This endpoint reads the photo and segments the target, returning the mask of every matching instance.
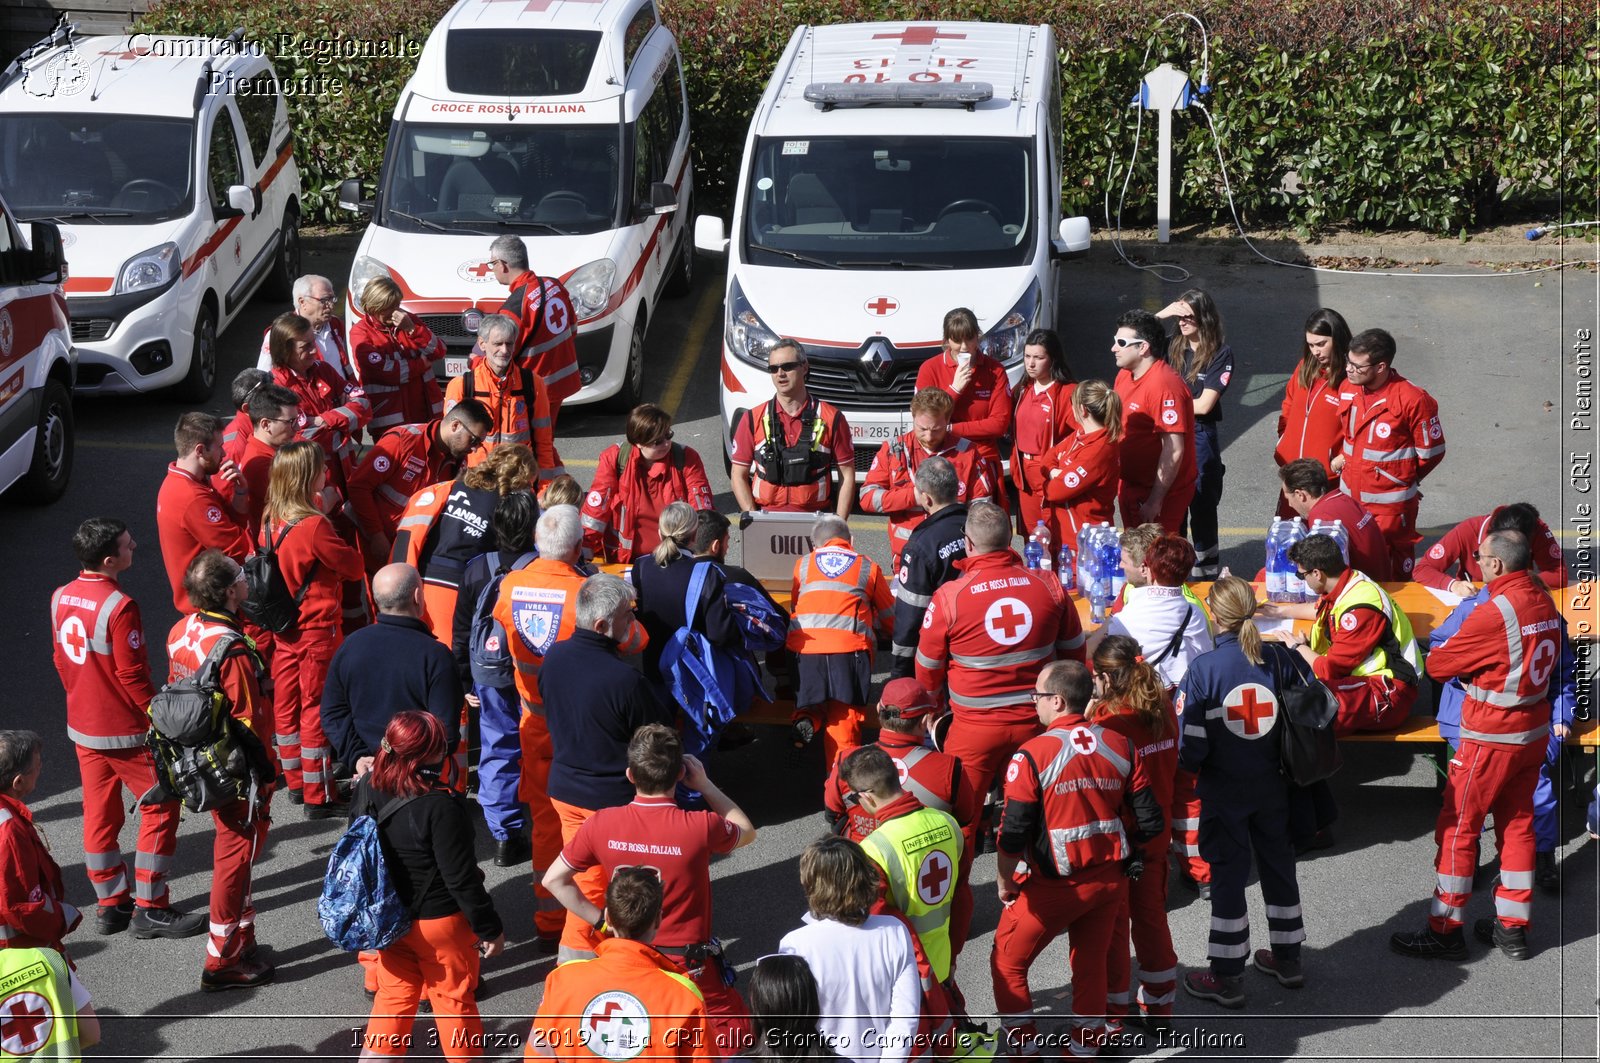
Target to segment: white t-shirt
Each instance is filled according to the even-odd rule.
[[[1169,688],[1179,685],[1191,661],[1214,647],[1205,611],[1187,601],[1180,588],[1149,585],[1135,592],[1131,586],[1123,608],[1106,623],[1106,635],[1127,635],[1138,641],[1147,663],[1151,663]],[[1167,652],[1180,625],[1184,623],[1184,633],[1174,653]],[[1190,610],[1188,621],[1184,622],[1185,610]]]
[[[909,1058],[920,1019],[921,984],[911,935],[902,922],[890,916],[871,915],[857,928],[832,920],[816,920],[807,912],[802,926],[781,938],[779,952],[797,954],[806,960],[818,983],[821,1011],[820,1028],[839,1055],[860,1063],[903,1063]]]

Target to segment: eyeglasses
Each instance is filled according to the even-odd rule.
[[[1499,561],[1500,559],[1496,555],[1492,555],[1480,552],[1476,552],[1473,556],[1476,561],[1481,565],[1486,562],[1492,560]]]
[[[333,293],[325,296],[314,296],[308,295],[302,298],[308,301],[325,306],[332,306],[336,301],[336,297]]]
[[[468,436],[471,443],[471,449],[476,449],[482,445],[488,433],[487,432],[482,435],[477,434],[469,427],[465,423],[457,422],[463,430]]]
[[[1147,345],[1147,341],[1137,338],[1127,338],[1119,336],[1113,336],[1112,341],[1116,347],[1121,348],[1137,345]]]
[[[1346,361],[1346,373],[1358,373],[1376,369],[1376,363],[1359,364],[1350,361]]]
[[[508,265],[503,259],[490,259],[485,264],[492,269],[498,267]]]
[[[1296,569],[1295,574],[1296,578],[1305,581],[1308,577],[1308,573]]]
[[[298,423],[298,417],[268,417],[261,420],[271,423],[288,424]]]
[[[674,438],[674,430],[668,430],[664,436],[658,438],[653,442],[644,446],[652,447],[662,446],[671,442]]]
[[[1186,315],[1178,315],[1176,320],[1182,323],[1193,323],[1197,320],[1195,315],[1191,314]]]
[[[846,807],[856,807],[859,805],[860,793],[852,790],[845,792],[842,796],[842,801]]]
[[[797,372],[801,367],[804,364],[798,360],[784,363],[773,363],[768,365],[768,371],[772,374],[777,374],[781,372]]]
[[[1034,690],[1030,692],[1030,700],[1036,703],[1039,699],[1047,697],[1055,697],[1060,696],[1051,692]]]

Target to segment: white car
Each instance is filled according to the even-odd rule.
[[[0,492],[16,484],[28,501],[49,502],[61,496],[68,484],[74,455],[73,378],[76,356],[71,342],[66,303],[60,286],[66,274],[59,230],[49,222],[33,222],[29,228],[31,239],[25,240],[4,199],[0,197]]]
[[[261,287],[286,300],[299,269],[300,182],[286,111],[272,66],[238,31],[227,39],[139,34],[74,40],[68,27],[32,48],[0,75],[0,181],[18,218],[58,223],[70,268],[66,294],[79,356],[78,391],[85,394],[146,392],[174,385],[186,400],[209,398],[217,377],[217,338]]]

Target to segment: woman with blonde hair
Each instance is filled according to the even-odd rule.
[[[1278,642],[1264,643],[1253,619],[1258,606],[1252,586],[1233,575],[1215,582],[1206,601],[1218,631],[1215,648],[1193,660],[1180,686],[1178,703],[1184,722],[1178,753],[1183,767],[1196,773],[1200,801],[1200,851],[1211,867],[1210,969],[1188,973],[1183,980],[1186,993],[1233,1009],[1245,1006],[1242,975],[1248,955],[1256,968],[1290,989],[1304,985],[1300,956],[1304,932],[1290,831],[1289,788],[1281,769],[1278,730],[1283,710],[1281,690],[1306,672],[1297,655]],[[1250,953],[1246,890],[1253,851],[1266,907],[1270,947]]]
[[[1170,1026],[1176,987],[1176,959],[1167,918],[1168,852],[1171,839],[1171,824],[1142,846],[1143,873],[1129,884],[1127,897],[1117,914],[1108,964],[1108,1014],[1144,1024],[1151,1029]],[[1161,676],[1143,657],[1139,642],[1127,635],[1110,635],[1101,641],[1092,654],[1095,696],[1086,714],[1090,720],[1127,737],[1151,782],[1151,789],[1164,810],[1172,806],[1177,766],[1177,722]],[[1131,968],[1128,949],[1130,939],[1140,967],[1137,1010],[1132,1008],[1129,993]]]
[[[1220,438],[1221,402],[1233,375],[1233,352],[1225,341],[1222,320],[1213,298],[1203,290],[1191,289],[1156,314],[1160,318],[1176,317],[1178,329],[1171,339],[1167,357],[1170,364],[1190,387],[1194,410],[1194,439],[1197,479],[1187,518],[1188,530],[1198,556],[1195,579],[1215,579],[1219,564],[1218,513],[1225,472]]]
[[[271,667],[274,689],[275,744],[292,802],[305,804],[308,818],[319,819],[342,815],[346,806],[338,802],[331,774],[331,752],[321,726],[320,701],[331,660],[342,640],[342,583],[364,580],[365,568],[359,552],[342,538],[321,508],[328,474],[323,450],[315,442],[299,441],[281,446],[272,459],[259,548],[276,553],[285,584],[297,603],[297,618],[287,630],[277,633]]]
[[[1079,536],[1084,528],[1114,519],[1114,507],[1121,474],[1122,401],[1111,386],[1100,380],[1089,380],[1076,385],[1070,398],[1077,430],[1040,461],[1044,479],[1044,509],[1056,546],[1067,545],[1077,552]]]
[[[441,415],[443,394],[433,374],[433,360],[444,357],[445,346],[421,321],[401,309],[402,293],[397,284],[385,275],[368,280],[359,297],[361,316],[348,330],[354,364],[373,411],[368,430],[374,439],[390,428],[401,424],[424,423]]]

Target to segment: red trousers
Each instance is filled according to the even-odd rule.
[[[1196,774],[1179,768],[1176,773],[1174,792],[1169,812],[1172,836],[1170,846],[1177,867],[1197,882],[1209,882],[1211,877],[1210,865],[1200,856],[1198,836],[1201,805],[1195,791]],[[1148,863],[1145,875],[1151,873]]]
[[[1158,838],[1144,846],[1144,869],[1140,878],[1129,882],[1126,899],[1117,912],[1108,961],[1108,1013],[1113,1020],[1126,1016],[1130,1009],[1131,964],[1126,943],[1130,940],[1139,964],[1138,1010],[1146,1016],[1172,1016],[1176,985],[1176,958],[1167,918],[1166,904],[1168,881],[1167,840]]]
[[[321,725],[320,702],[331,660],[343,637],[336,627],[299,628],[278,635],[272,670],[274,686],[275,743],[282,770],[290,789],[303,789],[305,804],[322,804],[333,800],[332,780],[329,776],[331,754]]]
[[[1533,798],[1547,743],[1543,740],[1517,746],[1464,739],[1449,764],[1441,812],[1436,825],[1437,881],[1429,922],[1434,932],[1445,933],[1461,928],[1472,889],[1480,836],[1486,816],[1493,815],[1500,865],[1499,881],[1495,889],[1496,917],[1507,927],[1525,927],[1530,923],[1535,861]]]
[[[1187,486],[1170,490],[1164,497],[1156,519],[1169,534],[1182,535],[1188,510],[1196,489],[1195,481]],[[1118,499],[1118,508],[1124,527],[1134,527],[1145,522],[1140,513],[1140,509],[1151,494],[1153,488],[1131,485],[1125,481],[1119,486]]]
[[[716,1058],[740,1057],[748,1055],[753,1036],[749,1009],[739,992],[724,981],[721,960],[708,959],[697,973],[684,966],[681,956],[674,953],[668,955],[699,989],[704,1000],[711,1043],[699,1054]]]
[[[574,959],[593,959],[599,939],[590,925],[568,911],[565,915],[558,953],[558,962],[567,962]],[[551,803],[558,816],[563,845],[571,841],[584,822],[594,815],[594,811],[569,805],[551,798]],[[605,906],[606,874],[604,867],[597,865],[575,875],[575,883],[588,899],[603,910]]]
[[[984,800],[1001,769],[1021,745],[1042,731],[1037,720],[1002,723],[980,723],[959,716],[952,721],[943,748],[945,753],[959,758],[965,782],[980,803]],[[976,853],[976,843],[982,818],[981,814],[964,831],[965,851]]]
[[[818,705],[796,710],[793,717],[797,721],[803,718],[811,720],[814,726],[823,732],[824,763],[830,767],[836,763],[842,749],[851,749],[861,744],[862,725],[865,720],[865,708],[830,699]]]
[[[1064,931],[1069,937],[1073,1017],[1073,1027],[1066,1054],[1083,1057],[1096,1054],[1106,1031],[1107,989],[1107,957],[1112,944],[1116,915],[1126,897],[1126,879],[1117,863],[1107,863],[1088,868],[1065,879],[1048,879],[1033,873],[1022,884],[1019,900],[1002,910],[991,959],[994,1001],[1012,1055],[1041,1055],[1028,980],[1029,968],[1041,952]]]
[[[130,888],[125,859],[120,849],[119,836],[125,820],[124,786],[136,801],[156,783],[152,756],[146,747],[112,750],[90,749],[74,744],[82,782],[83,816],[83,840],[86,869],[100,907],[116,906],[129,898]],[[176,847],[180,804],[173,801],[141,808],[132,891],[139,907],[165,907],[168,903],[167,873]]]
[[[482,1026],[474,993],[480,965],[476,936],[462,913],[445,917],[415,920],[408,934],[378,954],[377,993],[364,1038],[363,1058],[407,1055],[418,1003],[425,993],[431,1003],[438,1029],[438,1046],[451,1063],[481,1058],[483,1045]]]
[[[1372,503],[1364,502],[1360,503],[1373,517],[1388,546],[1391,559],[1391,578],[1398,581],[1408,580],[1412,578],[1416,546],[1420,543],[1423,535],[1416,529],[1420,495],[1399,504]]]
[[[1418,696],[1417,688],[1383,676],[1349,676],[1328,682],[1340,704],[1334,725],[1335,733],[1341,736],[1356,732],[1380,732],[1393,730],[1403,725],[1409,716]]]
[[[269,829],[269,797],[263,799],[252,822],[248,821],[248,802],[241,801],[212,812],[215,829],[213,878],[209,902],[209,929],[204,967],[209,970],[222,970],[240,963],[243,952],[253,944],[255,914],[251,894],[253,865],[260,855]]]
[[[546,792],[553,754],[545,717],[524,710],[520,718],[521,771],[517,797],[529,806],[535,903],[535,926],[539,936],[550,939],[561,933],[566,921],[566,911],[542,884],[543,876],[560,854],[564,842],[561,819]]]

